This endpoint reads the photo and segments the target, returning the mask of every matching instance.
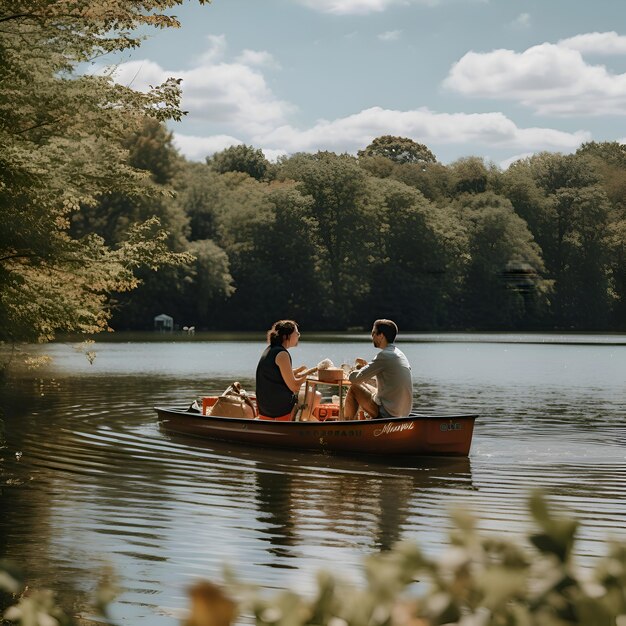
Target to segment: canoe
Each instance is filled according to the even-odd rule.
[[[343,420],[319,422],[301,421],[284,422],[244,418],[224,417],[191,412],[183,408],[154,407],[162,427],[166,431],[210,439],[260,446],[293,450],[310,450],[327,453],[385,456],[469,456],[476,415],[470,414],[437,415],[413,413],[406,417],[369,420]]]
[[[275,447],[263,447],[199,437],[172,432],[159,422],[159,432],[166,438],[181,448],[208,452],[213,459],[234,460],[241,462],[237,467],[244,468],[252,467],[264,470],[273,470],[279,465],[284,472],[292,476],[299,492],[306,489],[307,478],[305,474],[298,474],[297,470],[305,467],[322,471],[331,469],[339,472],[337,480],[341,482],[340,474],[348,477],[345,482],[351,484],[360,480],[354,476],[368,467],[374,469],[377,476],[388,476],[400,480],[404,479],[411,484],[413,490],[437,485],[441,487],[450,486],[450,481],[454,481],[454,487],[463,490],[475,490],[471,456],[426,455],[413,457],[405,455],[372,455],[319,453],[309,450],[286,451]],[[351,491],[353,486],[346,485],[346,491]]]

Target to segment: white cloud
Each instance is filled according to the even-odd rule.
[[[135,89],[146,90],[151,85],[158,85],[172,75],[182,79],[182,107],[196,121],[205,121],[231,128],[237,132],[258,133],[284,123],[288,114],[294,110],[293,105],[280,99],[272,92],[258,66],[273,62],[273,57],[267,52],[246,50],[232,63],[223,60],[227,42],[223,36],[210,36],[208,50],[195,60],[191,69],[165,68],[152,61],[140,60],[121,64],[114,69],[115,80],[123,84],[131,84]]]
[[[558,41],[558,46],[577,50],[582,53],[616,55],[626,54],[626,36],[621,36],[613,31],[611,32],[597,32],[582,34],[566,39]]]
[[[397,41],[400,37],[402,32],[401,30],[395,30],[391,31],[387,31],[382,33],[378,35],[378,39],[385,42]]]
[[[205,159],[205,157],[229,147],[243,144],[243,141],[228,135],[198,136],[174,133],[173,142],[176,148],[188,159],[196,161]]]
[[[229,135],[197,136],[175,133],[175,144],[184,156],[192,160],[202,160],[207,156],[230,146],[245,143],[261,148],[269,160],[275,160],[280,156],[300,151],[313,152],[320,150],[354,153],[370,143],[375,137],[388,134],[410,137],[431,147],[445,145],[468,145],[473,149],[482,146],[492,149],[505,149],[524,153],[511,159],[521,158],[540,150],[574,151],[582,142],[591,140],[591,134],[585,131],[569,133],[547,128],[520,128],[501,113],[471,114],[459,113],[451,114],[434,112],[427,109],[400,111],[373,107],[352,115],[331,121],[321,120],[310,128],[299,129],[289,125],[282,125],[270,131],[240,139]]]
[[[579,51],[568,46],[544,43],[530,48],[521,53],[505,49],[500,49],[485,53],[470,51],[452,66],[443,85],[465,95],[498,99],[507,99],[519,102],[541,114],[560,116],[587,115],[626,115],[626,74],[612,74],[604,66],[587,64]]]
[[[398,3],[398,0],[299,0],[303,5],[321,12],[339,15],[368,14],[375,12],[381,12],[385,10],[390,6]]]
[[[531,22],[530,13],[522,13],[513,20],[512,25],[516,28],[526,28],[530,26]]]
[[[197,64],[202,65],[206,65],[220,61],[224,56],[227,48],[226,37],[223,35],[207,35],[206,38],[209,44],[207,48],[197,60]]]
[[[285,150],[281,149],[261,148],[262,151],[266,159],[271,162],[276,162],[279,157],[285,156],[288,154]]]
[[[401,111],[375,107],[333,120],[320,120],[307,128],[296,128],[289,119],[294,106],[278,98],[269,87],[259,66],[272,63],[272,56],[263,52],[243,51],[233,62],[226,59],[226,38],[210,37],[208,50],[192,62],[192,67],[187,69],[165,68],[150,60],[123,63],[114,70],[117,80],[138,89],[158,84],[170,76],[182,77],[182,108],[189,111],[188,120],[194,124],[194,134],[176,133],[174,142],[186,157],[196,160],[232,145],[244,143],[262,148],[269,159],[274,159],[281,155],[301,151],[330,150],[353,153],[367,145],[377,136],[389,134],[411,137],[432,147],[448,145],[467,146],[471,152],[484,147],[490,150],[506,150],[512,153],[546,150],[573,151],[583,142],[591,139],[590,133],[583,131],[567,132],[541,127],[520,128],[507,116],[499,112],[476,114],[435,112],[425,108]],[[496,64],[490,70],[497,82],[506,83],[506,71],[519,55],[510,51],[496,51],[497,56],[488,60]],[[461,67],[467,57],[474,55],[477,65],[484,67],[485,55],[470,53],[456,65]],[[204,136],[198,130],[204,122],[220,129]],[[578,51],[552,46],[561,54],[580,56]],[[490,83],[479,76],[478,89],[486,90]],[[545,77],[546,87],[554,84],[554,76]],[[501,92],[495,89],[488,94],[494,97]]]
[[[266,51],[255,51],[246,49],[236,58],[236,62],[244,65],[251,66],[265,67],[273,69],[280,69],[280,65],[273,56],[272,54]]]
[[[414,3],[432,6],[439,4],[443,0],[298,0],[300,4],[312,9],[325,13],[337,15],[363,15],[382,12],[394,5],[406,5],[410,3]]]
[[[427,144],[467,144],[474,148],[478,145],[522,151],[553,150],[572,151],[583,142],[591,139],[590,133],[583,131],[569,133],[548,128],[520,128],[502,113],[469,114],[461,113],[438,113],[425,109],[401,111],[373,107],[352,115],[332,121],[321,120],[309,129],[299,130],[287,124],[253,138],[252,144],[282,149],[288,152],[326,150],[354,153],[368,144],[377,136],[388,134],[410,137]]]

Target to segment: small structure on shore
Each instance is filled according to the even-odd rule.
[[[172,317],[163,313],[154,317],[154,330],[161,332],[172,332],[174,327],[174,322]]]

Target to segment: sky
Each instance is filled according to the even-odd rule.
[[[542,151],[569,153],[586,141],[626,141],[626,2],[622,0],[316,0],[213,0],[209,6],[188,2],[171,11],[183,23],[180,29],[151,32],[141,47],[112,60],[118,82],[143,90],[172,76],[182,79],[182,108],[188,112],[182,122],[170,123],[175,145],[189,160],[198,160],[232,145],[246,144],[261,149],[270,160],[292,153],[325,150],[354,154],[380,135],[399,135],[427,145],[444,164],[466,156],[478,156],[505,168],[514,160]]]

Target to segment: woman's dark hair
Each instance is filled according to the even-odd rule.
[[[374,328],[377,333],[382,333],[385,337],[388,343],[393,343],[396,337],[398,332],[398,328],[395,322],[387,319],[379,319],[374,322]]]
[[[271,329],[267,333],[267,340],[270,345],[282,345],[284,341],[288,339],[297,328],[296,322],[292,320],[281,320],[274,323]]]

